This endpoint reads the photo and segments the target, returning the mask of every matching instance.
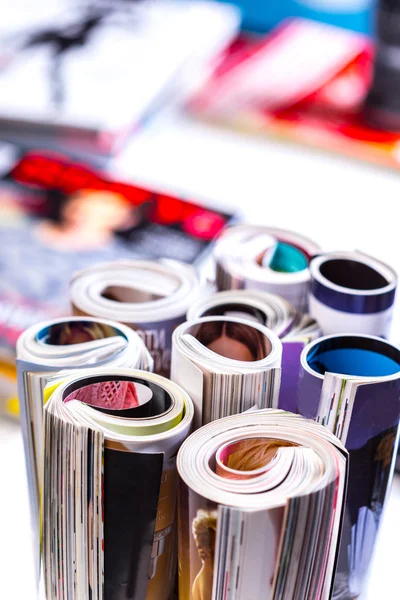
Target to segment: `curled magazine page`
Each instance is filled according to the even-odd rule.
[[[187,315],[187,321],[207,316],[218,316],[235,317],[262,324],[269,328],[283,341],[298,337],[312,339],[319,336],[321,332],[317,322],[307,314],[295,309],[293,305],[283,297],[276,294],[260,290],[246,289],[237,289],[224,291],[201,297],[189,309]]]
[[[120,598],[169,600],[175,583],[176,551],[176,526],[175,522],[177,489],[176,454],[190,430],[193,417],[193,405],[188,395],[175,384],[160,376],[133,369],[105,369],[85,371],[68,378],[53,389],[45,406],[44,490],[42,507],[43,523],[43,564],[46,600],[57,600],[74,590],[72,597],[95,599]]]
[[[110,318],[123,323],[135,330],[143,340],[149,350],[154,362],[154,372],[169,377],[171,364],[171,340],[174,329],[185,320],[186,311],[199,293],[199,282],[193,266],[171,260],[122,260],[111,263],[98,264],[77,273],[70,284],[70,298],[74,314]]]
[[[355,333],[380,336],[385,338],[389,337],[391,328],[397,282],[397,274],[392,268],[378,260],[361,252],[330,252],[321,254],[313,259],[310,264],[311,282],[311,292],[309,302],[310,313],[317,319],[325,335],[351,332]]]
[[[285,299],[275,294],[257,290],[246,290],[230,290],[218,292],[198,299],[189,309],[187,315],[187,320],[191,320],[207,316],[223,316],[241,318],[264,325],[273,331],[281,338],[293,327],[297,319],[296,315],[297,313],[293,306]]]
[[[302,600],[307,597],[319,600],[330,598],[338,553],[348,469],[347,453],[340,441],[318,424],[288,412],[266,409],[228,417],[212,422],[193,433],[182,446],[178,454],[177,466],[180,477],[179,508],[179,598],[185,600],[241,600],[245,598],[264,598],[268,600]]]
[[[300,373],[300,360],[301,352],[308,343],[321,335],[321,330],[315,319],[297,309],[281,296],[263,291],[248,289],[236,289],[216,293],[201,298],[190,307],[187,316],[188,321],[203,317],[219,316],[237,318],[266,326],[274,332],[282,340],[282,373],[279,400],[280,408],[294,412],[296,411],[296,399]]]
[[[214,256],[216,264],[216,283],[219,291],[244,289],[259,290],[280,295],[287,300],[298,310],[305,312],[308,305],[308,295],[310,283],[310,274],[308,266],[312,257],[320,252],[320,247],[310,240],[296,233],[276,228],[245,224],[229,227],[219,236],[214,251]]]
[[[203,417],[203,399],[205,391],[208,387],[208,382],[209,378],[206,372],[188,358],[182,348],[173,342],[172,350],[171,371],[171,379],[185,390],[191,398],[195,407],[195,412],[193,425],[195,429],[202,425]]]
[[[349,600],[361,594],[367,579],[381,519],[393,475],[398,445],[397,433],[400,420],[400,350],[388,341],[374,336],[353,334],[326,336],[309,344],[303,351],[301,359],[302,369],[298,399],[298,412],[321,423],[338,437],[350,452],[350,467],[344,526],[334,593],[335,600]]]
[[[234,317],[211,316],[200,318],[184,323],[176,329],[173,335],[173,368],[170,377],[195,396],[195,428],[216,419],[247,410],[257,404],[261,408],[277,406],[279,393],[282,344],[278,337],[270,330],[261,324]],[[182,365],[188,365],[189,372],[195,372],[196,384],[191,378],[188,382]]]
[[[73,373],[89,367],[94,369],[109,366],[141,368],[147,370],[152,370],[152,359],[142,340],[135,332],[121,324],[106,320],[88,317],[69,317],[40,323],[29,328],[17,339],[17,361],[20,420],[23,434],[24,448],[30,492],[30,505],[33,535],[33,541],[38,579],[40,569],[39,546],[39,498],[42,487],[42,478],[41,465],[43,458],[43,408],[46,385],[63,371]]]
[[[106,363],[123,356],[124,361],[128,361],[127,355],[131,356],[131,361],[139,366],[151,369],[151,360],[146,349],[135,334],[125,326],[115,322],[96,318],[69,317],[40,323],[26,330],[19,338],[17,344],[17,359],[34,362],[58,369],[67,367],[76,367]]]

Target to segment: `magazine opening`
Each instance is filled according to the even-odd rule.
[[[327,279],[332,284],[345,288],[360,290],[373,290],[386,287],[390,282],[380,273],[372,267],[364,263],[355,260],[345,259],[329,259],[321,264],[319,268],[321,275]]]
[[[155,383],[134,377],[101,375],[73,382],[65,388],[62,399],[65,403],[73,400],[77,400],[94,408],[100,412],[124,418],[145,418],[158,417],[168,412],[172,407],[172,398],[168,392]]]
[[[216,353],[229,359],[247,362],[259,361],[267,357],[270,353],[272,349],[271,343],[264,333],[257,328],[249,324],[221,319],[222,320],[210,320],[189,328],[187,332],[192,335],[207,348]]]
[[[150,302],[162,299],[166,297],[165,295],[156,294],[148,291],[130,286],[108,286],[101,292],[101,296],[112,301],[122,303],[137,303]]]
[[[219,304],[206,310],[199,315],[199,317],[216,316],[222,316],[240,318],[256,322],[266,326],[267,322],[267,316],[263,311],[254,307],[241,303],[226,303],[224,304]]]
[[[96,321],[83,320],[73,321],[66,320],[66,321],[59,322],[46,327],[39,331],[36,336],[36,340],[40,343],[48,345],[54,345],[59,346],[85,343],[96,340],[119,336],[126,339],[126,336],[119,330],[109,325]]]
[[[322,375],[328,372],[354,376],[373,377],[390,376],[400,371],[400,350],[382,340],[360,336],[336,336],[321,341],[315,344],[307,355],[307,361],[309,368]]]
[[[227,443],[218,450],[216,456],[216,473],[220,476],[226,478],[239,479],[256,477],[264,472],[268,466],[275,458],[279,448],[297,446],[294,443],[279,439],[264,437],[257,437],[253,438],[246,438]]]

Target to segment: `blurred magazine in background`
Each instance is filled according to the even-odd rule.
[[[136,186],[131,183],[118,180],[71,156],[44,150],[34,150],[0,143],[0,270],[2,275],[0,283],[0,388],[6,397],[0,397],[0,407],[12,414],[18,410],[14,395],[15,385],[13,358],[16,340],[24,329],[42,320],[71,314],[68,287],[74,273],[93,264],[133,258],[157,259],[161,258],[174,259],[194,265],[201,273],[209,261],[209,251],[213,240],[234,215],[205,208],[195,202]]]
[[[189,101],[188,110],[194,116],[216,124],[259,135],[277,136],[355,158],[396,169],[400,169],[400,134],[374,129],[366,121],[364,107],[371,81],[375,49],[372,40],[366,35],[303,19],[288,19],[264,37],[243,37],[234,42],[208,81]]]
[[[131,133],[145,122],[165,103],[179,101],[189,92],[192,80],[204,77],[212,61],[236,35],[240,22],[239,10],[231,6],[200,0],[182,2],[175,0],[153,0],[70,2],[58,1],[49,5],[47,13],[41,8],[39,18],[18,1],[2,8],[4,17],[0,26],[0,130],[4,136],[50,144],[108,155],[118,151]]]

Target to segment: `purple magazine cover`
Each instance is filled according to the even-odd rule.
[[[301,341],[286,341],[282,340],[282,366],[281,364],[282,373],[279,397],[279,408],[287,411],[296,413],[297,409],[296,400],[300,374],[300,358],[305,346],[305,343]]]
[[[333,596],[333,600],[352,600],[361,594],[367,577],[385,500],[390,487],[397,452],[400,415],[400,372],[393,379],[366,383],[357,387],[347,438],[345,443],[350,455],[350,471],[345,516],[337,571]],[[324,379],[301,367],[297,404],[297,412],[309,418],[317,417],[323,382]],[[400,364],[400,351],[392,345],[387,344],[392,350],[392,356]],[[339,379],[344,381],[352,378],[345,375],[338,375]],[[375,343],[376,338],[370,338],[371,342]]]

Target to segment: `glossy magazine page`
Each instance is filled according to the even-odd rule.
[[[361,252],[330,252],[321,254],[313,259],[310,264],[311,280],[311,291],[309,301],[310,312],[318,320],[325,335],[348,332],[380,336],[385,338],[389,337],[391,329],[397,283],[397,274],[392,268],[378,260]]]
[[[297,402],[298,412],[307,417],[315,419],[339,437],[349,451],[350,461],[349,483],[345,515],[345,522],[334,594],[335,600],[349,600],[360,595],[365,585],[382,514],[390,487],[398,446],[398,431],[400,419],[400,350],[381,338],[359,335],[334,335],[318,339],[307,346],[302,353],[302,371]]]
[[[27,329],[18,339],[17,349],[18,393],[20,409],[20,421],[22,430],[30,494],[30,505],[35,551],[39,548],[38,542],[39,528],[38,524],[40,491],[42,482],[41,466],[43,457],[43,417],[44,389],[50,381],[56,381],[67,373],[77,372],[86,368],[103,368],[107,366],[127,367],[151,370],[153,365],[151,357],[140,337],[128,328],[116,322],[90,318],[69,317],[40,323]]]
[[[185,322],[174,331],[172,353],[171,378],[189,393],[195,405],[194,428],[199,427],[216,419],[251,409],[260,408],[276,407],[278,402],[281,369],[282,345],[277,335],[261,324],[234,317],[216,316],[209,316]]]
[[[178,469],[180,477],[179,514],[179,597],[185,600],[240,600],[244,598],[287,599],[330,598],[339,542],[347,474],[347,454],[340,442],[320,426],[290,413],[270,409],[241,414],[210,423],[191,435],[178,453]]]
[[[293,305],[296,310],[306,312],[308,305],[308,298],[310,283],[310,275],[308,267],[311,258],[320,251],[319,246],[307,238],[297,233],[277,228],[246,224],[231,227],[225,230],[219,237],[213,252],[216,264],[216,286],[219,291],[234,289],[241,289],[258,290],[276,294],[283,297]]]
[[[175,583],[176,551],[175,509],[176,505],[176,482],[175,457],[179,447],[189,432],[193,415],[192,403],[186,393],[167,379],[143,371],[104,368],[101,372],[88,371],[67,379],[55,388],[48,390],[48,401],[45,407],[45,435],[42,538],[44,587],[46,600],[57,600],[68,595],[73,588],[78,598],[100,599],[169,600]]]
[[[200,294],[199,281],[194,268],[181,262],[164,260],[157,261],[131,260],[99,264],[76,273],[70,284],[70,296],[73,313],[77,315],[89,315],[114,319],[131,327],[140,335],[150,352],[154,362],[154,371],[165,376],[170,375],[172,335],[175,328],[184,321],[188,307]]]
[[[321,335],[321,330],[317,321],[307,314],[295,309],[288,301],[278,295],[258,290],[240,289],[213,293],[203,294],[190,308],[187,315],[187,320],[210,316],[222,316],[239,318],[264,325],[278,335],[282,343],[282,372],[279,399],[279,407],[293,412],[296,412],[296,399],[300,370],[300,358],[302,350],[308,343]]]

